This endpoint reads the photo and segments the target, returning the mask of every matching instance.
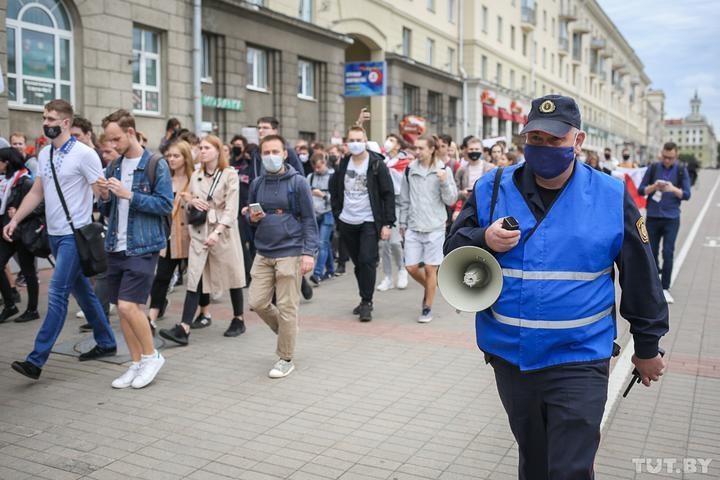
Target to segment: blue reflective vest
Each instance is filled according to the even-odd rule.
[[[502,174],[493,219],[489,219],[495,171],[488,173],[476,183],[475,188],[479,226],[485,226],[501,217],[512,216],[518,220],[522,234],[520,243],[510,251],[495,255],[503,270],[504,283],[500,297],[492,308],[476,313],[477,345],[485,352],[498,356],[519,367],[521,371],[535,370],[561,364],[590,361],[610,358],[616,331],[613,315],[615,295],[612,273],[614,261],[622,246],[624,231],[624,184],[577,161],[573,175],[533,234],[528,238],[528,234],[538,223],[521,193],[513,182],[513,173],[519,166],[507,168]]]

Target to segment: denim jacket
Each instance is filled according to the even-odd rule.
[[[136,256],[159,251],[167,247],[167,235],[164,217],[171,214],[173,207],[173,199],[172,184],[169,167],[165,159],[158,161],[154,184],[150,185],[145,170],[152,153],[145,148],[142,157],[134,173],[132,188],[133,195],[129,206],[127,232],[127,243],[126,256]],[[100,200],[101,211],[108,219],[108,230],[105,240],[105,249],[110,252],[114,251],[117,244],[118,216],[118,206],[117,197],[111,193],[106,201]],[[114,177],[121,181],[121,168],[123,156],[110,165],[105,171],[107,179]]]

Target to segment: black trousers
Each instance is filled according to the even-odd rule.
[[[199,293],[202,289],[202,277],[195,292],[187,290],[183,308],[181,322],[191,326],[198,305],[205,306],[209,304],[210,297],[208,293]],[[241,288],[229,288],[234,317],[240,317],[243,315],[244,305],[243,293]],[[208,302],[204,304],[201,302],[206,299]]]
[[[609,368],[609,361],[605,361],[554,367],[532,373],[521,373],[519,368],[497,357],[492,357],[491,362],[495,372],[497,388],[519,448],[519,480],[594,480],[594,461],[600,438],[600,427],[607,395]]]
[[[0,270],[3,270],[10,259],[17,253],[21,271],[26,280],[28,295],[27,311],[35,311],[38,309],[38,300],[39,290],[37,272],[35,266],[34,256],[21,245],[14,242],[7,242],[0,239]],[[10,309],[14,304],[12,298],[12,291],[9,281],[3,271],[0,271],[0,292],[2,295],[5,307]]]
[[[171,259],[167,253],[165,257],[159,257],[155,277],[151,289],[151,295],[150,308],[162,309],[167,297],[169,285],[174,272],[182,263],[185,259]],[[204,307],[210,304],[210,297],[209,293],[199,294],[198,302],[199,306]],[[165,251],[169,252],[169,248]]]
[[[376,278],[376,273],[379,260],[378,241],[377,228],[373,222],[365,222],[359,225],[352,225],[339,221],[338,223],[341,239],[345,246],[348,254],[354,265],[354,272],[358,284],[360,296],[363,302],[372,302]]]

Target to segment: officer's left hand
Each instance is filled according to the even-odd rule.
[[[641,381],[646,387],[650,386],[652,381],[659,381],[659,379],[664,373],[667,364],[664,358],[659,353],[656,357],[649,359],[640,359],[634,354],[632,358],[632,363],[634,364],[641,376]]]
[[[301,260],[301,274],[304,275],[313,270],[314,264],[314,260],[313,256],[307,255],[302,255]]]

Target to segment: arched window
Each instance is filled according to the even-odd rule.
[[[62,98],[72,102],[73,66],[72,27],[67,11],[60,0],[8,0],[6,23],[7,30],[8,86],[9,101],[11,105],[22,106],[41,106],[55,98]]]

